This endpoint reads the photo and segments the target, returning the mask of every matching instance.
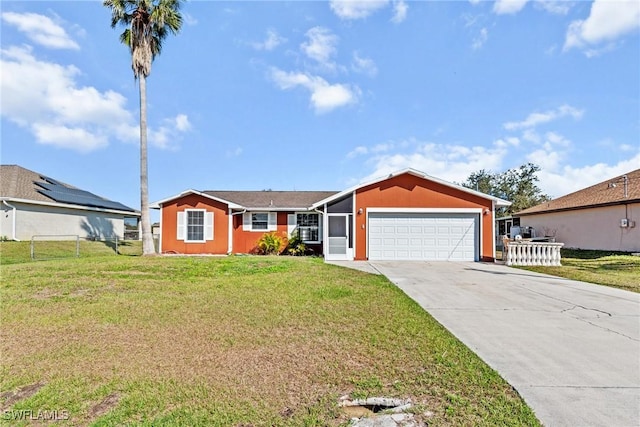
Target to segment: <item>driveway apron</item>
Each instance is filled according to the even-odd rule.
[[[516,389],[545,426],[640,426],[640,294],[516,269],[497,264],[432,262],[390,262],[370,262],[371,266],[386,276],[494,369]]]

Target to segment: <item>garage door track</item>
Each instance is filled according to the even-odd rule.
[[[498,372],[520,393],[546,426],[640,426],[640,294],[539,274],[495,264],[432,262],[384,262],[370,262],[371,267],[385,275]]]

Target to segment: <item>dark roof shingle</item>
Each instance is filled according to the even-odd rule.
[[[518,212],[513,215],[518,216],[523,216],[540,213],[587,208],[591,207],[621,204],[640,201],[640,168],[624,175],[618,176],[586,188]],[[626,192],[627,194],[625,198],[625,175],[626,177]]]
[[[292,208],[295,209],[307,209],[314,203],[337,193],[336,191],[275,191],[268,190],[264,191],[204,191],[203,193],[213,197],[231,202],[249,208],[280,209]]]

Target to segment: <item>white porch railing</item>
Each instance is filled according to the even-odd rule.
[[[561,266],[561,253],[560,249],[564,246],[564,243],[533,242],[529,241],[507,241],[503,250],[506,252],[506,264],[510,266]]]

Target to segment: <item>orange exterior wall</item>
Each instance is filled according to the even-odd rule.
[[[167,253],[190,254],[227,254],[228,250],[228,227],[229,223],[228,214],[228,206],[223,203],[193,194],[172,201],[162,206],[161,213],[162,252]],[[177,213],[187,209],[205,209],[206,211],[214,213],[214,239],[203,243],[188,243],[183,241],[177,240]]]
[[[409,174],[403,174],[375,184],[356,190],[355,203],[355,212],[363,208],[363,214],[355,214],[355,260],[366,260],[367,236],[366,224],[367,208],[475,208],[492,210],[492,201]],[[481,215],[481,237],[480,252],[479,256],[481,261],[493,261],[493,213],[486,215]]]
[[[239,214],[233,216],[233,253],[251,253],[255,252],[257,242],[266,231],[243,231],[243,215],[239,213]],[[285,236],[288,234],[287,216],[288,212],[277,212],[277,232]]]

